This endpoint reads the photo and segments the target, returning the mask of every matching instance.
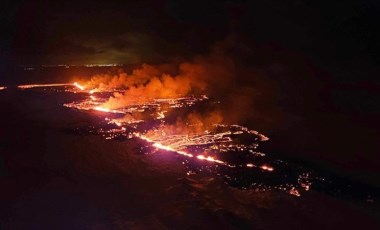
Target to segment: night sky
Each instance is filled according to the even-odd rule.
[[[169,0],[147,1],[41,1],[26,0],[22,1],[10,1],[1,7],[2,21],[1,56],[19,64],[54,64],[115,63],[134,64],[144,62],[162,62],[175,58],[186,58],[207,52],[210,45],[233,34],[239,37],[237,46],[247,55],[256,56],[253,47],[265,43],[274,44],[297,53],[324,67],[336,66],[349,68],[355,65],[359,68],[373,68],[379,60],[379,3],[375,1],[358,1],[352,0],[342,3],[327,1],[292,1],[285,3],[278,1],[173,1]]]

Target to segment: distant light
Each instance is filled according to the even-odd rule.
[[[255,164],[249,163],[245,165],[250,168],[255,167],[257,166],[253,165]]]

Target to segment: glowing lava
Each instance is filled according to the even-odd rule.
[[[230,165],[214,156],[209,156],[208,152],[212,152],[243,151],[256,147],[240,146],[232,144],[231,135],[237,135],[248,134],[258,136],[263,141],[268,140],[267,137],[257,132],[235,124],[231,126],[219,124],[215,126],[227,129],[227,131],[217,132],[212,134],[207,130],[202,133],[191,135],[184,133],[173,135],[167,134],[163,135],[157,132],[150,132],[147,136],[135,131],[134,136],[150,143],[155,148],[176,153],[180,155],[197,159],[201,161],[205,161],[233,167],[237,165]],[[124,109],[116,110],[110,109],[102,106],[104,99],[93,96],[92,94],[100,91],[93,89],[85,92],[89,94],[88,98],[78,103],[73,102],[65,105],[67,107],[76,108],[82,110],[93,110],[105,113],[126,114],[136,111],[141,112],[148,110],[156,111],[156,119],[164,122],[166,110],[161,110],[162,104],[167,104],[171,108],[180,108],[193,106],[197,102],[210,99],[205,95],[198,97],[185,97],[175,98],[155,99],[151,102],[136,104]],[[53,87],[70,85],[84,92],[85,87],[76,82],[72,84],[44,84],[20,85],[19,88],[25,89],[37,87]],[[192,146],[207,146],[212,145],[209,149],[206,147],[204,152],[201,154],[188,153],[185,149]],[[132,120],[136,122],[129,122],[123,123],[121,119],[105,119],[121,128],[125,124],[132,124],[138,122],[144,122],[144,120]],[[274,171],[273,167],[267,165],[263,165],[258,168],[267,171]],[[249,163],[244,166],[250,168],[259,166]],[[226,145],[222,143],[231,143]]]
[[[98,106],[99,107],[95,107],[94,110],[95,110],[108,113],[112,111],[109,109]]]
[[[274,169],[275,168],[266,165],[262,165],[260,168],[267,171],[273,171]]]
[[[173,148],[169,146],[166,146],[160,143],[156,142],[153,141],[145,136],[138,133],[134,133],[135,137],[137,137],[150,143],[154,143],[151,145],[159,149],[168,151],[175,152],[181,155],[183,155],[189,157],[193,157],[193,154],[188,153],[184,151],[176,150]]]
[[[94,110],[106,113],[115,113],[124,114],[124,112],[116,110],[113,110],[99,106],[93,108]]]
[[[174,148],[173,147],[164,145],[158,142],[155,142],[147,137],[138,133],[135,133],[135,136],[139,138],[148,142],[153,143],[152,147],[153,146],[159,149],[167,151],[174,152],[181,155],[188,157],[194,157],[194,155],[181,150],[177,150]],[[196,159],[203,160],[201,161],[206,161],[220,164],[224,165],[228,165],[226,163],[222,161],[210,156],[206,156],[199,154],[200,155],[196,155]]]
[[[197,158],[201,160],[204,160],[217,163],[221,164],[225,164],[224,162],[216,159],[214,157],[208,156],[207,157],[203,155],[197,155]]]
[[[251,163],[247,163],[249,164],[246,164],[246,167],[250,168],[257,167],[257,166]]]
[[[76,82],[74,82],[73,85],[79,89],[83,91],[85,88]]]
[[[0,90],[4,90],[8,87],[1,86],[0,85]]]
[[[54,83],[50,84],[35,84],[25,85],[21,85],[17,86],[18,88],[23,89],[37,88],[48,87],[58,87],[67,86],[71,86],[74,84],[66,83]]]
[[[39,87],[48,87],[71,86],[64,91],[71,93],[82,92],[78,95],[78,100],[63,105],[66,107],[86,111],[96,111],[101,112],[96,116],[105,116],[100,120],[108,125],[94,131],[107,139],[123,138],[119,140],[128,140],[132,138],[137,138],[146,142],[148,146],[161,150],[177,154],[189,158],[186,162],[187,167],[195,162],[205,162],[194,164],[201,172],[205,167],[209,170],[220,170],[227,173],[223,175],[232,184],[237,183],[234,171],[243,172],[243,176],[249,175],[250,179],[244,178],[242,184],[252,181],[252,183],[241,188],[264,189],[260,191],[272,189],[281,190],[295,196],[300,196],[300,191],[309,191],[311,186],[310,175],[306,173],[300,173],[295,181],[288,183],[290,179],[282,177],[284,183],[277,185],[266,185],[260,188],[261,184],[255,182],[261,174],[265,172],[264,181],[268,178],[281,176],[283,167],[287,167],[285,163],[275,161],[269,156],[256,150],[260,142],[270,139],[256,131],[240,125],[222,124],[223,120],[218,120],[218,113],[207,115],[198,113],[198,109],[208,106],[214,102],[205,95],[192,95],[169,98],[155,98],[145,99],[123,106],[115,105],[114,109],[106,103],[112,95],[120,93],[120,89],[112,91],[105,91],[97,88],[87,89],[82,85],[75,82],[71,84],[43,84],[21,85],[17,88],[24,89]],[[117,127],[109,126],[110,123]],[[212,164],[205,164],[207,162]]]

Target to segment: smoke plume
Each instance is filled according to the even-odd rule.
[[[214,111],[205,113],[195,112],[190,113],[185,117],[178,117],[176,121],[172,124],[168,124],[164,126],[162,126],[157,130],[152,130],[148,131],[147,136],[153,138],[157,135],[159,135],[159,137],[168,135],[171,136],[171,135],[186,134],[191,135],[203,133],[206,131],[211,131],[215,128],[214,124],[219,124],[223,122],[223,117],[221,111]]]

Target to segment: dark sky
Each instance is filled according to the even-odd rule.
[[[337,62],[356,62],[375,63],[379,62],[379,4],[376,0],[370,1],[348,0],[343,3],[331,1],[276,1],[272,0],[210,1],[161,0],[151,1],[101,1],[97,0],[87,1],[47,1],[26,0],[22,1],[10,1],[1,7],[1,24],[2,28],[1,45],[1,58],[20,64],[50,64],[67,63],[71,64],[92,63],[121,63],[162,62],[178,57],[182,58],[207,52],[210,45],[225,38],[232,33],[240,35],[242,45],[249,46],[265,43],[273,43],[319,61],[332,63]]]
[[[158,61],[164,57],[181,55],[206,49],[215,40],[222,39],[228,31],[228,10],[224,3],[209,3],[205,6],[202,2],[158,1],[98,1],[52,1],[40,3],[36,1],[20,1],[7,8],[5,16],[5,25],[8,35],[3,39],[5,52],[20,63],[43,63],[47,62],[58,63],[134,63]]]

